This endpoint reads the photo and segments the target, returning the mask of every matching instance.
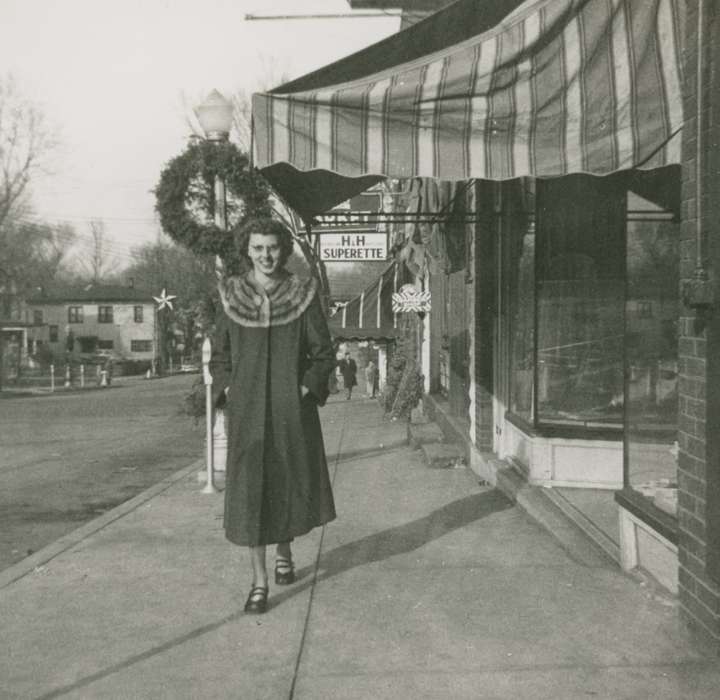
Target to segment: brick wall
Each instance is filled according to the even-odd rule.
[[[718,459],[720,451],[720,313],[704,314],[684,305],[679,322],[680,381],[679,386],[679,492],[678,496],[679,596],[682,615],[692,628],[720,651],[720,463]],[[685,108],[686,121],[683,133],[683,172],[680,256],[681,285],[693,278],[696,267],[696,227],[697,221],[696,160],[698,132],[696,79],[697,75],[697,1],[689,2],[686,37]],[[717,76],[720,71],[720,50],[706,52],[706,106],[700,143],[706,158],[703,177],[702,224],[705,236],[702,256],[711,278],[716,278],[720,260],[720,207],[718,147],[720,130],[720,83]],[[707,47],[719,46],[718,15],[720,4],[719,0],[706,0]]]

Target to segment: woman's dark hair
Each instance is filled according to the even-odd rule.
[[[281,222],[275,219],[268,217],[255,217],[249,219],[240,226],[236,233],[236,244],[239,254],[249,263],[251,262],[248,253],[249,240],[251,234],[272,235],[276,236],[280,247],[280,263],[283,267],[289,258],[293,250],[293,237],[291,231]]]

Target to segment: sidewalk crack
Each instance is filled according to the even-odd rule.
[[[296,658],[288,700],[293,700],[305,646],[313,604],[324,541],[327,525],[322,527],[316,558],[313,566],[312,579],[307,608],[302,631],[298,653]],[[333,464],[331,478],[331,487],[334,488],[340,462],[342,461],[342,449],[347,423],[347,418],[348,412],[347,407],[343,413],[341,429],[336,452],[333,458]]]

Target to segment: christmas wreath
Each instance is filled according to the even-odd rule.
[[[159,183],[155,190],[156,206],[162,228],[173,240],[200,255],[218,255],[232,268],[237,259],[233,230],[249,216],[270,214],[269,186],[259,174],[250,169],[248,157],[231,142],[212,142],[200,140],[190,144],[184,152],[170,161],[161,174]],[[224,179],[226,190],[227,231],[214,224],[215,201],[215,175]]]

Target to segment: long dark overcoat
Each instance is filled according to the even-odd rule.
[[[346,389],[357,385],[357,381],[356,377],[357,373],[357,366],[355,361],[352,358],[348,360],[340,360],[339,365],[340,371],[343,377],[344,385]]]
[[[253,546],[288,541],[336,518],[318,413],[328,396],[328,378],[334,367],[334,355],[326,320],[313,282],[311,287],[288,274],[279,291],[266,294],[245,277],[221,290],[224,309],[218,322],[211,364],[216,405],[226,405],[228,445],[224,523],[227,539],[239,545]],[[252,307],[253,303],[263,307],[264,320],[254,320]],[[309,393],[301,397],[301,384],[309,389]]]

